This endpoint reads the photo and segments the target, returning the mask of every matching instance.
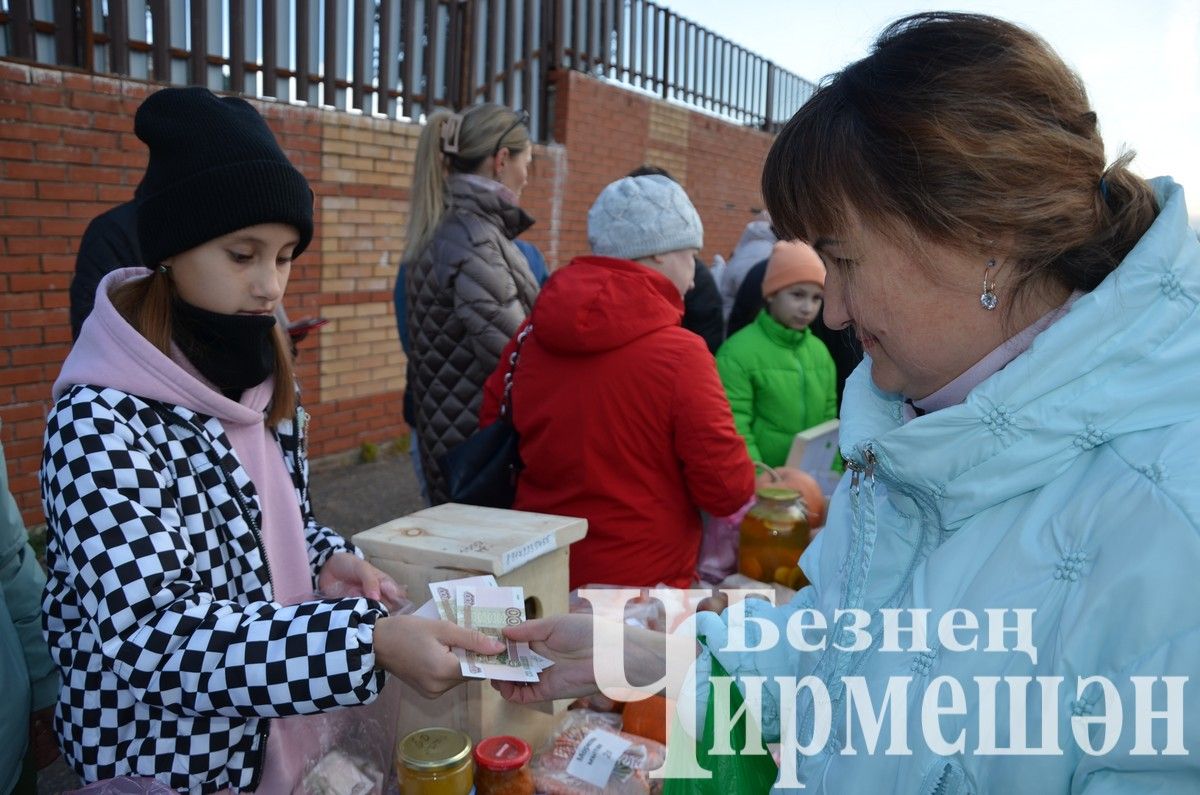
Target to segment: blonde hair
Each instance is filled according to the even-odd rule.
[[[492,103],[482,103],[471,107],[459,114],[441,108],[430,114],[420,136],[415,157],[414,177],[410,192],[410,211],[404,260],[410,262],[417,258],[428,244],[445,210],[446,178],[451,173],[476,173],[484,162],[503,148],[515,154],[524,151],[531,143],[528,130],[522,122],[522,117],[508,107]]]
[[[1012,288],[1019,298],[1048,283],[1085,291],[1095,288],[1120,262],[1154,220],[1158,207],[1149,184],[1128,169],[1131,152],[1106,167],[1104,145],[1081,80],[1041,38],[1009,22],[982,15],[933,12],[906,17],[892,24],[880,36],[869,55],[833,76],[791,119],[775,141],[764,166],[762,190],[775,225],[787,237],[852,236],[853,219],[896,236],[912,251],[929,241],[964,251],[982,251],[1003,240],[1016,270]]]
[[[111,291],[110,299],[115,309],[144,337],[166,356],[171,357],[172,324],[172,302],[176,295],[175,287],[166,273],[155,268],[149,277],[125,282]],[[295,412],[295,387],[290,347],[281,326],[278,322],[272,331],[275,363],[274,368],[274,388],[267,412],[266,424],[272,428],[285,419],[292,419]]]

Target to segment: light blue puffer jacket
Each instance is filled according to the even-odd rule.
[[[845,477],[832,502],[829,523],[801,560],[812,584],[779,609],[751,601],[748,612],[781,628],[801,608],[817,608],[832,626],[835,608],[863,608],[871,613],[869,650],[839,653],[831,644],[853,636],[831,631],[826,651],[798,652],[784,639],[770,651],[725,652],[729,615],[700,614],[701,678],[713,652],[732,675],[817,676],[829,687],[832,713],[830,741],[812,755],[799,754],[797,779],[809,793],[1001,793],[1200,793],[1200,313],[1200,244],[1188,226],[1182,189],[1167,178],[1153,182],[1162,209],[1154,224],[1117,270],[1036,340],[1030,349],[972,391],[965,403],[901,424],[899,398],[874,388],[866,361],[845,388],[841,443],[844,457],[866,469],[855,489]],[[992,707],[974,677],[1061,676],[1064,680],[1045,703],[1061,755],[988,755],[980,726],[996,725],[996,748],[1011,746],[1008,681],[1000,684]],[[1133,677],[1189,676],[1182,701],[1183,724],[1175,734],[1190,755],[1131,755],[1136,727]],[[886,715],[874,753],[868,753],[856,712],[848,745],[845,676],[864,676],[877,716],[890,677],[912,677],[897,694],[911,754],[886,755],[892,736]],[[1106,711],[1099,684],[1077,694],[1078,678],[1103,675],[1116,686],[1125,717],[1114,749],[1094,757],[1083,752],[1072,731],[1072,717],[1096,717]],[[944,676],[959,681],[966,708],[940,717],[940,734],[950,744],[964,731],[963,750],[934,754],[922,729],[922,699],[931,681]],[[928,609],[928,652],[920,652],[904,633],[898,651],[882,651],[880,608]],[[1031,609],[1036,660],[1014,649],[1015,633],[1004,636],[1000,651],[986,651],[989,609]],[[955,607],[974,612],[982,629],[957,633],[960,643],[978,637],[978,650],[954,651],[940,643],[938,620]],[[807,743],[814,727],[813,698],[803,688],[795,700],[799,726],[790,735]],[[1029,747],[1040,746],[1042,690],[1034,683],[1027,690]],[[766,687],[763,728],[768,738],[780,736],[779,690]],[[1167,745],[1167,721],[1153,720],[1147,739],[1158,752]],[[1167,685],[1154,682],[1152,709],[1165,710]],[[1089,742],[1100,748],[1106,735],[1093,723]],[[937,703],[951,705],[949,684]],[[750,643],[762,638],[751,621]]]

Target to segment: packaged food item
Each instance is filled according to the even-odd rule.
[[[742,520],[739,544],[739,572],[754,580],[778,583],[797,591],[808,583],[798,565],[798,561],[810,538],[804,504],[798,492],[780,487],[759,487],[757,491],[757,503]]]
[[[526,742],[513,736],[494,736],[483,739],[475,748],[475,784],[477,795],[535,795],[534,777],[529,764],[532,757],[532,750]]]
[[[469,795],[473,786],[472,744],[469,737],[463,733],[452,729],[435,727],[413,731],[398,743],[396,751],[396,767],[402,795]]]
[[[661,766],[665,760],[665,747],[660,743],[620,731],[620,715],[596,713],[586,710],[572,710],[567,713],[546,745],[535,755],[531,765],[537,792],[546,795],[645,795],[661,792],[661,781],[649,779],[649,772]]]
[[[339,750],[333,750],[320,759],[303,780],[303,792],[307,795],[380,795],[379,774],[366,760],[357,759]]]

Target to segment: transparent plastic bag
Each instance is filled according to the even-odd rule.
[[[649,772],[662,766],[665,760],[666,748],[657,742],[620,731],[621,719],[619,715],[580,709],[567,712],[551,737],[535,755],[531,763],[537,791],[545,795],[650,795],[661,791],[661,781],[649,777]],[[599,732],[629,743],[616,760],[603,786],[598,786],[574,775],[568,770],[577,754],[593,732]]]

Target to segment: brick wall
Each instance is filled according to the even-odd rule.
[[[78,242],[90,218],[130,197],[146,165],[145,147],[132,133],[133,114],[143,98],[157,87],[140,82],[0,61],[0,420],[11,485],[27,525],[42,523],[37,477],[51,385],[69,349],[68,293]],[[309,179],[317,196],[317,239],[295,265],[285,304],[292,319],[321,314],[332,322],[301,344],[297,372],[306,403],[313,415],[311,453],[315,458],[356,449],[364,442],[387,442],[407,432],[400,415],[405,365],[397,337],[392,300],[395,266],[402,250],[418,125],[269,101],[254,101],[289,155]],[[535,165],[522,204],[539,222],[524,236],[542,249],[552,269],[586,251],[586,212],[605,184],[646,162],[666,167],[686,186],[706,225],[705,257],[730,252],[759,197],[758,174],[771,138],[574,72],[559,75],[555,145],[535,148]]]
[[[684,186],[705,224],[705,247],[701,256],[709,263],[715,253],[728,258],[753,211],[763,208],[759,181],[763,162],[774,137],[755,129],[742,127],[573,71],[558,74],[558,107],[567,109],[556,117],[555,138],[564,144],[567,178],[562,203],[558,264],[564,264],[573,256],[587,252],[586,227],[587,210],[604,186],[644,163],[664,167]]]

